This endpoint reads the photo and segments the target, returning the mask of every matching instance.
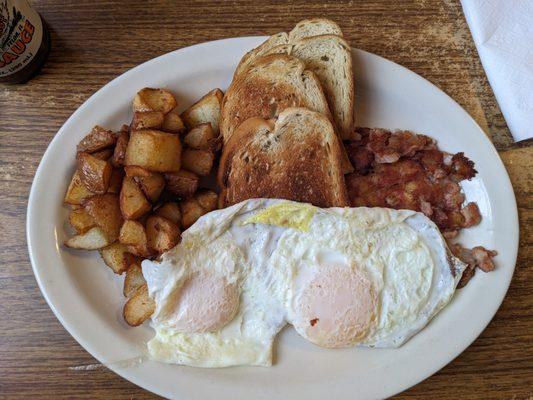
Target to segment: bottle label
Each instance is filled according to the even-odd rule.
[[[43,37],[43,28],[41,19],[39,15],[26,0],[0,0],[0,78],[14,73],[25,67],[36,55],[40,47]]]

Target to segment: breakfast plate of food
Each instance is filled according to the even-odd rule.
[[[413,72],[373,54],[350,47],[337,24],[325,19],[303,20],[290,31],[269,36],[225,39],[181,49],[144,63],[113,80],[88,99],[65,123],[48,147],[35,176],[28,205],[27,230],[29,252],[37,282],[51,309],[70,334],[99,362],[135,384],[162,396],[181,399],[294,398],[382,399],[399,392],[430,376],[460,354],[487,326],[503,300],[513,274],[518,244],[518,219],[514,195],[507,173],[494,147],[473,119],[447,95]],[[93,367],[73,364],[76,370]]]

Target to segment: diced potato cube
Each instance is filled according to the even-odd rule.
[[[174,173],[165,173],[166,186],[166,190],[171,193],[176,195],[182,198],[186,198],[192,196],[196,191],[198,187],[198,183],[199,179],[197,175],[189,171],[183,169],[179,171]]]
[[[119,195],[107,193],[102,195],[96,195],[89,198],[84,202],[84,209],[93,219],[106,235],[110,242],[114,242],[118,239],[123,220],[119,203]]]
[[[127,270],[129,266],[129,259],[126,246],[119,242],[116,242],[104,248],[99,251],[106,265],[110,267],[115,274],[121,274]]]
[[[93,153],[106,148],[111,147],[116,143],[117,139],[116,135],[111,131],[106,129],[99,126],[95,126],[90,133],[81,140],[77,146],[77,152],[82,152]]]
[[[126,322],[131,326],[136,326],[140,325],[152,315],[155,309],[155,301],[149,297],[147,286],[146,283],[138,288],[125,304],[123,311],[123,315]]]
[[[137,166],[125,166],[126,176],[132,177],[139,186],[146,196],[151,202],[156,202],[165,186],[165,181],[163,177],[160,173],[154,172],[149,171],[141,167]]]
[[[169,133],[153,130],[141,130],[137,131],[132,131],[130,137],[125,156],[125,165],[136,165],[152,171],[161,172],[175,172],[180,169],[181,147],[179,136]]]
[[[82,182],[80,174],[77,169],[72,178],[68,188],[64,200],[65,204],[77,205],[81,205],[84,200],[89,197],[94,195],[94,193],[88,190]]]
[[[186,129],[185,125],[182,120],[178,113],[172,111],[165,115],[161,129],[164,131],[176,133],[183,133]]]
[[[147,283],[143,275],[139,259],[137,261],[131,264],[126,271],[124,282],[123,293],[126,298],[130,298],[134,294],[137,289]]]
[[[181,214],[180,209],[178,204],[173,202],[169,202],[164,204],[155,211],[155,214],[165,218],[176,224],[179,227],[181,223]]]
[[[207,213],[201,206],[198,202],[196,198],[193,197],[185,200],[180,203],[180,209],[182,217],[182,225],[185,230],[192,225],[203,215]]]
[[[120,209],[125,219],[137,219],[146,213],[151,210],[151,205],[146,198],[144,194],[137,184],[133,180],[131,177],[124,177],[122,187],[120,194]]]
[[[142,257],[149,257],[151,253],[148,246],[148,242],[145,228],[140,222],[131,220],[126,220],[123,225],[120,231],[119,242],[127,246],[127,251],[137,256]]]
[[[146,233],[148,240],[148,247],[157,253],[161,254],[171,249],[179,243],[181,236],[181,232],[178,226],[165,218],[160,216],[152,216],[147,219],[146,226]]]
[[[184,143],[188,146],[193,149],[209,149],[209,144],[211,140],[215,139],[215,135],[212,128],[210,123],[204,123],[197,126],[193,128],[185,135],[184,139]]]
[[[181,116],[188,129],[191,129],[198,125],[205,123],[210,123],[215,135],[218,136],[219,132],[219,126],[220,112],[223,96],[223,92],[219,89],[214,89],[208,93],[197,102],[183,112]]]
[[[164,116],[163,112],[159,111],[146,111],[144,112],[135,112],[133,118],[132,122],[132,126],[131,126],[133,130],[147,129],[152,128],[157,129],[161,128],[163,124]]]
[[[207,190],[200,191],[194,196],[202,208],[207,212],[213,211],[217,208],[218,200],[218,195],[213,191]]]
[[[75,209],[70,212],[69,217],[69,222],[71,226],[75,229],[78,234],[84,233],[96,225],[94,219],[82,208],[78,208],[80,209]]]
[[[104,149],[90,154],[92,155],[92,156],[105,161],[110,159],[110,158],[113,154],[113,149],[107,148],[109,149]]]
[[[155,111],[162,112],[165,114],[169,112],[177,106],[176,100],[173,94],[167,90],[163,89],[143,88],[136,95],[133,101],[133,112],[142,112]]]
[[[82,181],[86,188],[90,191],[97,194],[102,194],[106,192],[109,186],[112,172],[112,166],[109,161],[101,160],[88,153],[78,153],[77,158],[78,169]]]
[[[115,167],[123,166],[124,162],[126,151],[129,140],[129,131],[122,131],[119,135],[114,151],[112,162]]]
[[[107,193],[119,194],[122,186],[122,181],[124,177],[124,171],[120,168],[113,168],[113,172],[112,172],[108,189]]]
[[[64,244],[67,247],[75,249],[92,250],[97,250],[105,247],[111,244],[107,237],[101,228],[97,227],[94,227],[82,234],[76,235],[66,240]]]
[[[211,152],[206,150],[185,149],[182,155],[182,164],[183,168],[191,171],[200,176],[205,176],[209,174],[213,166],[214,160],[214,156]]]

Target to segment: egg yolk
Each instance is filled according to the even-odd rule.
[[[326,348],[339,348],[352,346],[363,339],[368,333],[374,318],[377,300],[369,280],[363,271],[337,267],[321,267],[311,280],[300,289],[294,305],[293,324],[299,334],[313,343]]]
[[[174,299],[175,303],[175,307],[172,313],[173,317],[169,322],[169,326],[183,333],[199,333],[217,331],[223,327],[234,318],[239,306],[239,295],[236,283],[228,283],[225,277],[219,277],[209,273],[195,273],[182,286]]]

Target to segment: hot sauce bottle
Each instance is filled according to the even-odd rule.
[[[45,22],[26,0],[0,0],[0,83],[22,83],[27,81],[39,72],[47,57],[50,49],[50,33]]]

